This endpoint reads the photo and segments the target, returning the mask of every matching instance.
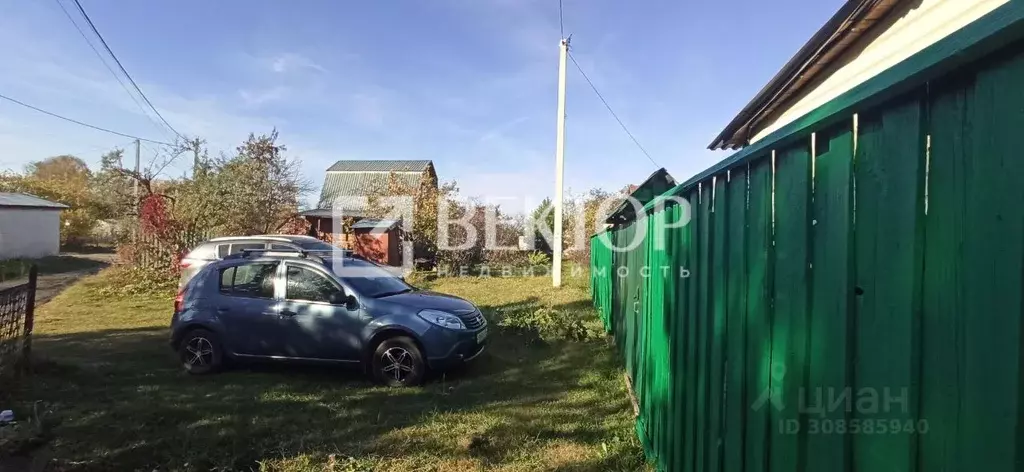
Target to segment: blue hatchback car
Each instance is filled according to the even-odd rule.
[[[305,252],[290,253],[254,251],[229,257],[206,266],[181,289],[176,298],[171,325],[171,344],[188,372],[201,375],[219,370],[227,360],[284,360],[362,364],[378,382],[394,387],[420,384],[428,370],[441,370],[476,359],[486,348],[489,327],[477,306],[461,298],[417,289],[379,265],[357,258],[321,258]]]

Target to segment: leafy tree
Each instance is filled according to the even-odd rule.
[[[553,203],[550,198],[545,198],[531,214],[529,221],[530,227],[534,236],[534,246],[536,250],[543,252],[547,254],[552,254],[552,249],[550,243],[544,234],[550,235],[554,234],[554,226],[555,219]]]
[[[95,198],[96,193],[91,186],[92,174],[85,162],[75,156],[59,155],[29,164],[24,174],[8,174],[0,179],[0,191],[27,193],[70,206],[70,208],[61,212],[60,222],[61,240],[62,244],[76,244],[84,242],[90,233],[101,213]]]
[[[175,200],[175,212],[184,227],[214,233],[238,235],[263,234],[277,232],[298,220],[299,203],[303,195],[312,190],[311,182],[301,176],[297,161],[285,157],[286,146],[277,143],[278,134],[275,130],[268,134],[259,135],[251,134],[245,142],[237,148],[235,156],[209,160],[205,151],[194,150],[196,156],[202,155],[191,179],[184,179],[170,183],[167,194]]]
[[[413,242],[413,251],[415,259],[433,261],[437,254],[437,227],[440,208],[439,203],[442,199],[453,203],[458,193],[457,182],[447,182],[439,185],[435,176],[427,172],[415,187],[391,172],[386,179],[378,183],[368,193],[365,212],[369,217],[382,218],[397,213],[401,213],[402,209],[392,208],[385,197],[413,196],[413,223],[411,233],[404,235]],[[454,205],[449,204],[449,209]]]

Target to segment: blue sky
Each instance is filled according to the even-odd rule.
[[[558,0],[245,1],[146,1],[80,0],[109,44],[157,108],[182,134],[207,138],[211,152],[230,151],[251,132],[266,132],[275,127],[306,175],[319,187],[326,168],[337,159],[432,159],[442,180],[456,180],[466,196],[525,196],[534,201],[553,192],[558,30]],[[841,4],[842,0],[762,0],[668,1],[564,0],[565,33],[572,33],[573,54],[622,119],[657,162],[681,181],[729,155],[704,149],[714,136]],[[0,0],[0,94],[107,128],[159,140],[170,140],[170,132],[148,120],[88,47],[54,0]],[[575,193],[595,187],[615,189],[644,180],[656,167],[633,146],[570,62],[568,71],[566,185]],[[0,100],[0,169],[21,169],[26,162],[70,152],[98,165],[100,153],[114,146],[128,146],[129,139],[82,128]],[[168,169],[172,176],[186,171],[187,161]],[[145,163],[157,146],[147,145],[142,152]]]

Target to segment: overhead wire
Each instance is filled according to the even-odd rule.
[[[61,0],[54,0],[58,5],[64,14],[96,56],[108,71],[117,81],[142,113],[145,116],[160,129],[166,132],[166,128],[154,119],[148,111],[143,106],[117,73],[110,66],[99,51],[67,10]]]
[[[100,40],[101,44],[114,60],[118,67],[135,89],[143,100],[152,110],[161,121],[177,136],[185,139],[162,115],[145,94],[124,67],[120,61],[111,49],[95,25],[82,6],[79,0],[73,0],[82,15],[94,33]]]
[[[568,56],[594,92],[623,130],[636,146],[657,168],[663,167],[657,163],[642,145],[619,117],[588,76],[576,60],[574,56],[570,53]]]
[[[99,131],[147,142],[169,146],[173,146],[173,144],[162,141],[144,138],[137,136],[112,130],[87,123],[48,111],[13,98],[0,94],[0,98],[47,115]]]

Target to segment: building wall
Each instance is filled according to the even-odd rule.
[[[60,247],[60,210],[45,210],[30,208],[0,208],[0,260],[20,257],[35,258],[58,254]]]
[[[758,141],[773,132],[832,100],[849,90],[987,14],[1010,0],[919,0],[907,2],[902,6],[897,6],[883,22],[870,31],[854,45],[817,80],[806,88],[804,92],[766,123],[761,125],[751,139],[751,143]]]

